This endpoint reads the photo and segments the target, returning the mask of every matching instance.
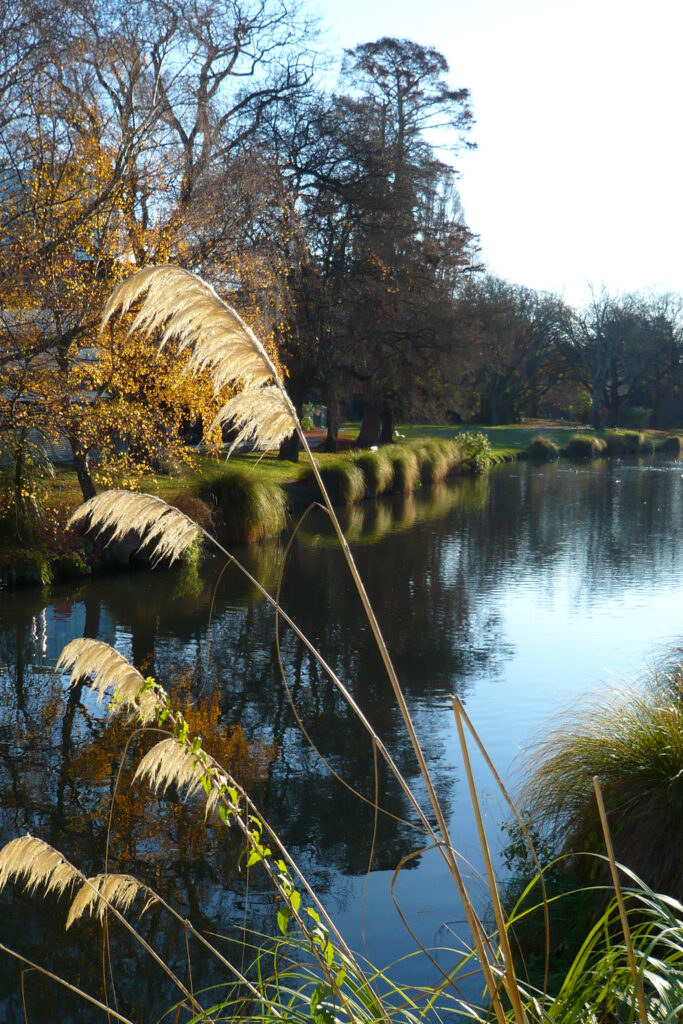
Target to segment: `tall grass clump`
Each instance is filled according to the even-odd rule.
[[[533,438],[529,446],[529,457],[534,460],[539,461],[551,461],[557,458],[559,454],[559,448],[552,440],[539,434],[539,436]]]
[[[683,666],[679,664],[666,671],[655,672],[641,685],[618,685],[592,697],[559,718],[553,728],[540,738],[531,751],[525,766],[529,776],[520,800],[535,822],[554,838],[559,852],[568,855],[598,848],[601,832],[597,809],[591,797],[591,781],[596,774],[602,782],[608,815],[613,823],[616,858],[637,873],[653,888],[683,899],[683,878],[681,856],[683,845]]]
[[[627,929],[620,911],[630,975],[620,969],[625,956],[614,954],[607,974],[581,996],[581,1015],[576,1017],[569,998],[586,977],[578,967],[562,1005],[528,989],[520,982],[495,874],[469,753],[473,742],[508,802],[507,794],[459,698],[453,697],[451,707],[480,845],[495,928],[488,930],[472,899],[425,753],[389,652],[323,479],[347,497],[366,487],[362,468],[347,459],[344,474],[333,475],[340,462],[314,462],[299,422],[269,355],[234,311],[200,280],[173,267],[142,270],[117,288],[105,308],[105,322],[136,307],[133,327],[161,337],[162,345],[172,338],[188,352],[193,369],[213,375],[217,387],[239,384],[218,414],[218,422],[237,424],[239,438],[272,445],[296,429],[374,637],[395,704],[391,734],[400,720],[417,768],[417,784],[412,785],[359,705],[357,698],[274,597],[223,546],[178,509],[156,497],[124,491],[103,492],[84,504],[73,517],[107,540],[135,531],[154,559],[178,560],[201,540],[212,545],[255,586],[275,611],[277,649],[283,624],[292,631],[369,738],[376,764],[395,779],[414,822],[416,851],[433,848],[447,870],[453,889],[448,902],[462,908],[468,934],[461,960],[452,971],[441,972],[438,985],[413,991],[392,983],[351,951],[303,872],[229,766],[220,764],[205,748],[164,688],[154,678],[146,678],[116,650],[99,640],[75,639],[63,651],[57,667],[70,673],[72,685],[89,686],[95,699],[107,699],[112,714],[125,715],[135,733],[146,732],[155,745],[141,744],[136,770],[135,779],[160,797],[184,798],[220,827],[235,829],[242,845],[245,869],[257,871],[273,896],[273,914],[282,937],[273,972],[264,968],[267,951],[256,953],[256,967],[247,971],[245,957],[235,962],[143,880],[106,870],[88,877],[52,847],[31,835],[18,836],[0,851],[0,890],[7,884],[70,899],[67,926],[84,916],[117,921],[164,974],[168,988],[168,1018],[195,1022],[254,1020],[343,1024],[457,1018],[515,1024],[605,1020],[602,1008],[638,1005],[642,1024],[648,1024]],[[193,989],[191,968],[181,976],[155,950],[129,918],[136,901],[139,907],[152,904],[176,924],[189,953],[190,940],[218,965],[234,989],[228,996]],[[419,482],[419,458],[409,447],[390,448],[397,486],[408,492]],[[227,476],[219,507],[230,517],[229,500],[268,502],[267,491],[227,485]],[[461,449],[476,468],[485,469],[491,452],[479,435],[460,438]],[[481,1006],[464,999],[458,987],[460,975],[474,971],[482,980]],[[78,992],[114,1019],[130,1024],[113,1005],[108,1007],[88,993]],[[375,812],[383,813],[377,767]],[[0,950],[22,962],[22,955],[0,942]],[[299,950],[291,959],[281,953],[288,949]],[[614,780],[604,765],[608,787]]]
[[[319,473],[332,504],[337,506],[353,504],[362,500],[366,497],[366,479],[361,467],[350,457],[323,457],[319,465]],[[308,481],[315,487],[315,481],[311,475]]]
[[[599,458],[607,454],[607,444],[604,439],[591,434],[574,434],[569,439],[562,453],[565,457],[578,460]]]
[[[676,434],[670,434],[662,440],[655,450],[659,453],[671,455],[679,459],[683,454],[683,436]]]
[[[414,449],[418,457],[421,481],[425,484],[431,485],[443,482],[462,458],[461,450],[455,441],[444,439],[428,439],[414,444]]]
[[[390,456],[387,446],[381,446],[376,451],[366,450],[361,451],[353,456],[354,463],[360,468],[365,480],[365,489],[367,497],[377,497],[392,490],[394,475],[394,463]]]
[[[618,457],[648,453],[652,451],[652,446],[643,433],[633,430],[626,430],[622,431],[609,431],[604,435],[607,446],[607,455],[614,457]]]
[[[398,444],[385,447],[393,468],[393,476],[392,489],[395,493],[410,494],[420,485],[420,465],[417,453],[409,444]]]
[[[285,492],[277,483],[261,479],[248,470],[226,467],[220,476],[214,478],[203,493],[207,504],[213,503],[216,509],[216,528],[220,536],[228,543],[251,543],[280,534],[287,524],[287,500]]]

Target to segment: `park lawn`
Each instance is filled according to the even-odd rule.
[[[396,428],[399,441],[402,437],[410,440],[423,437],[451,439],[464,432],[481,432],[487,436],[491,445],[495,462],[515,460],[519,452],[527,450],[533,437],[542,434],[563,448],[569,437],[579,429],[575,425],[569,426],[546,425],[546,421],[530,421],[519,425],[483,426],[479,425],[407,424],[398,424]],[[344,423],[344,430],[350,433],[357,433],[360,423]]]

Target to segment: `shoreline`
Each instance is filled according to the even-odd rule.
[[[644,435],[632,431],[595,433],[587,430],[570,433],[563,448],[557,442],[558,429],[534,433],[525,449],[491,445],[489,439],[497,430],[532,434],[528,428],[492,428],[486,435],[481,431],[452,434],[449,438],[422,436],[372,450],[347,449],[337,454],[314,453],[333,504],[339,507],[398,493],[406,494],[452,477],[487,472],[496,465],[520,460],[549,461],[561,457],[580,462],[600,458],[660,454],[682,457],[683,438],[672,433],[656,444]],[[288,480],[284,463],[278,467],[278,477],[257,457],[248,467],[244,462],[217,464],[211,477],[192,479],[180,477],[167,482],[162,496],[223,542],[232,545],[252,544],[277,536],[285,530],[291,518],[318,498],[311,467],[294,463]],[[44,587],[57,583],[149,566],[134,536],[110,547],[72,531],[63,531],[61,547],[31,544],[0,547],[0,590],[9,591],[26,587]]]

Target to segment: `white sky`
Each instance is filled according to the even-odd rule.
[[[589,282],[616,291],[645,290],[653,286],[683,292],[683,3],[676,0],[420,0],[314,0],[333,46],[346,47],[385,36],[407,37],[442,50],[451,67],[450,84],[471,89],[476,124],[472,133],[479,149],[458,158],[461,192],[468,226],[480,236],[483,256],[490,271],[517,283],[558,292],[575,305],[586,300]]]

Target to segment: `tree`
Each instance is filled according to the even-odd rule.
[[[543,395],[556,384],[564,371],[563,343],[570,324],[570,311],[556,296],[515,285],[491,276],[469,281],[461,294],[459,315],[460,329],[467,343],[463,350],[463,377],[472,401],[472,411],[478,421],[495,425],[506,422],[517,422],[523,414],[538,416],[538,406]]]
[[[248,259],[248,245],[239,237],[245,220],[214,201],[226,176],[244,157],[245,147],[269,108],[302,87],[312,70],[306,46],[297,46],[305,26],[294,5],[272,0],[251,3],[190,1],[173,7],[138,0],[66,6],[53,33],[42,32],[37,10],[25,0],[19,17],[0,38],[0,59],[11,74],[4,82],[6,109],[13,112],[0,125],[0,185],[3,197],[0,297],[0,423],[13,430],[25,424],[46,436],[67,437],[85,498],[95,492],[89,462],[93,450],[109,460],[125,443],[126,461],[145,464],[161,450],[180,449],[178,433],[183,420],[200,418],[208,429],[216,402],[206,385],[183,378],[172,350],[152,362],[149,349],[115,334],[98,340],[97,325],[104,298],[118,278],[135,266],[172,260],[197,269],[210,261],[221,266],[215,277],[227,289],[254,296],[259,258]],[[254,301],[250,312],[258,319],[260,303]],[[126,412],[133,396],[137,412]]]
[[[384,417],[386,437],[391,437],[393,413],[400,408],[415,408],[425,399],[433,405],[443,376],[436,370],[452,346],[452,299],[457,281],[474,256],[474,241],[463,220],[451,168],[436,158],[424,136],[425,129],[439,125],[462,144],[471,119],[466,90],[450,91],[442,78],[448,66],[439,53],[405,40],[384,39],[347,52],[342,82],[349,89],[330,98],[311,96],[307,108],[282,107],[287,116],[274,124],[271,136],[283,174],[293,196],[294,224],[286,254],[291,314],[280,346],[290,377],[318,390],[329,408],[328,448],[335,449],[342,401],[355,393],[363,396],[366,420],[358,443],[377,443]]]
[[[637,295],[611,296],[603,289],[593,295],[588,306],[574,316],[571,331],[567,337],[568,356],[581,382],[591,394],[594,430],[602,426],[603,413],[610,427],[622,426],[628,409],[638,406],[652,410],[656,423],[672,423],[675,419],[676,396],[681,390],[681,354],[682,334],[680,298],[669,296],[653,296],[647,299]]]

